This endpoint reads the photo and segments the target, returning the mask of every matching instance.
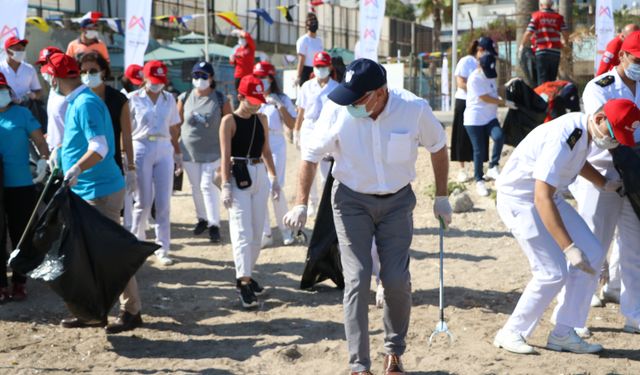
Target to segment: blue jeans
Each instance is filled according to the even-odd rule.
[[[483,161],[488,151],[487,148],[487,143],[489,136],[493,141],[493,145],[491,158],[489,164],[489,168],[491,168],[498,165],[504,142],[504,136],[497,119],[494,119],[487,124],[480,126],[465,126],[473,147],[473,152],[474,174],[475,181],[479,181],[483,180]]]

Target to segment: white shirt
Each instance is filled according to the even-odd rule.
[[[62,144],[64,129],[64,121],[68,103],[66,100],[65,96],[57,94],[54,89],[50,89],[47,104],[47,134],[46,141],[50,150],[52,150]]]
[[[283,121],[280,113],[276,106],[268,103],[261,105],[259,112],[265,114],[268,120],[269,134],[281,136],[284,130]],[[277,96],[284,106],[288,113],[295,119],[296,115],[296,111],[294,106],[292,102],[288,96],[283,94]]]
[[[335,160],[332,172],[334,178],[354,191],[366,194],[388,194],[396,192],[414,180],[416,175],[415,167],[419,145],[423,145],[429,152],[436,152],[446,146],[446,137],[443,127],[433,114],[428,102],[403,89],[389,89],[389,101],[376,120],[369,118],[355,118],[349,114],[347,107],[328,101],[322,111],[307,147],[302,150],[302,160],[318,163],[326,153],[331,153]]]
[[[303,120],[309,120],[312,122],[317,120],[324,105],[328,100],[327,96],[338,84],[336,81],[330,78],[324,86],[321,86],[318,80],[314,78],[307,81],[302,85],[298,95],[296,103],[298,107],[304,109],[304,113]]]
[[[610,71],[592,79],[585,87],[582,98],[584,106],[585,113],[592,114],[599,110],[607,101],[618,98],[623,98],[628,99],[640,106],[640,84],[636,84],[636,92],[632,93],[628,87],[622,80],[615,67]],[[620,177],[617,171],[613,165],[612,157],[609,151],[601,149],[593,146],[588,160],[601,174],[610,179],[619,179]],[[604,83],[609,75],[615,80],[609,84]],[[636,141],[640,132],[636,131]],[[604,87],[598,84],[599,81]]]
[[[490,79],[486,77],[481,69],[476,69],[470,75],[467,82],[467,89],[466,106],[464,114],[464,120],[463,124],[466,126],[482,126],[497,118],[497,105],[488,103],[482,100],[479,96],[488,95],[498,99],[496,79]]]
[[[16,72],[9,65],[8,60],[2,60],[0,63],[0,72],[2,72],[6,78],[8,84],[14,92],[17,98],[21,99],[26,96],[30,92],[41,90],[41,87],[36,70],[33,66],[25,62],[21,62]]]
[[[468,80],[468,78],[474,70],[476,70],[478,66],[478,63],[475,57],[471,55],[467,55],[460,59],[457,64],[454,73],[455,77],[460,77]],[[466,100],[467,96],[466,90],[458,86],[455,95],[456,99]]]
[[[180,118],[177,109],[176,100],[172,94],[166,91],[161,92],[155,104],[149,98],[145,89],[143,88],[131,92],[128,96],[131,116],[132,140],[141,140],[150,136],[154,136],[169,139],[171,138],[170,127],[175,126],[180,124]]]
[[[317,36],[314,38],[305,33],[303,36],[299,37],[296,43],[296,50],[297,54],[305,55],[304,65],[309,67],[313,67],[313,60],[316,53],[323,51],[323,44],[321,39]]]
[[[525,138],[515,149],[504,167],[497,181],[497,193],[523,201],[533,202],[535,181],[541,180],[556,188],[558,191],[563,190],[574,181],[585,164],[591,146],[588,141],[587,120],[589,115],[575,112],[567,114],[535,128]],[[581,132],[579,139],[574,132]]]

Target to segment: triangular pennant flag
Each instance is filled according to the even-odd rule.
[[[252,12],[263,18],[269,25],[272,25],[274,21],[273,20],[270,16],[265,9],[259,8],[255,9],[248,10],[250,11],[248,12]]]
[[[94,11],[90,11],[85,14],[81,17],[77,18],[73,18],[69,19],[73,22],[78,23],[86,19],[91,19],[94,23],[101,19],[103,15],[101,12]]]
[[[103,20],[106,21],[107,25],[115,32],[119,34],[124,34],[124,31],[122,27],[122,20],[117,18],[107,18]]]
[[[43,18],[39,17],[29,17],[26,19],[26,23],[31,24],[35,26],[41,31],[46,34],[49,30],[49,26]]]
[[[281,13],[284,18],[289,22],[293,22],[293,19],[291,15],[290,10],[291,9],[297,5],[293,5],[291,6],[277,6],[276,9],[280,10]]]
[[[239,21],[238,17],[236,13],[231,11],[228,11],[224,12],[216,12],[216,15],[224,20],[233,26],[239,29],[242,29],[242,26]]]

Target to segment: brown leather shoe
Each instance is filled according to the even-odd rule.
[[[352,372],[351,371],[351,375],[373,375],[373,373],[367,370],[366,371]]]
[[[82,320],[74,317],[72,318],[68,318],[61,320],[61,326],[65,328],[77,328],[100,327],[104,327],[108,325],[106,319],[101,321],[98,320],[94,321],[88,321]]]
[[[395,354],[386,354],[384,361],[384,375],[404,375],[405,373],[399,356]]]
[[[114,334],[127,331],[132,330],[142,325],[141,313],[139,312],[134,315],[125,311],[121,312],[119,316],[114,323],[108,325],[105,329],[108,334]]]

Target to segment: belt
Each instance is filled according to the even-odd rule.
[[[167,140],[171,138],[161,135],[147,135],[133,140],[139,141],[143,141],[146,140],[155,142],[156,141],[163,140]]]
[[[382,194],[370,194],[373,196],[377,198],[387,198],[397,194],[402,191],[410,185],[408,184],[406,185],[394,193]]]
[[[263,162],[261,158],[251,158],[237,157],[233,157],[231,158],[232,164],[239,163],[246,163],[250,165],[252,165],[259,164]]]

